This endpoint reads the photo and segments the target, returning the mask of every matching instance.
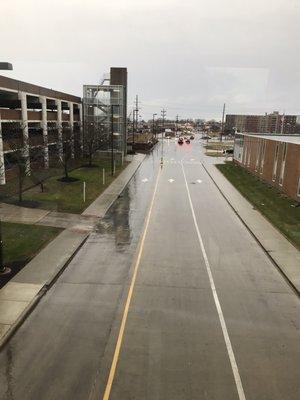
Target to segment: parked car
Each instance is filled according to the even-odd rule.
[[[183,137],[182,139],[181,136],[178,140],[178,144],[181,145],[184,143]]]
[[[227,149],[223,150],[223,154],[226,155],[233,155],[234,151],[233,148],[231,149]]]

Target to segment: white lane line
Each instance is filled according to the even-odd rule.
[[[224,317],[221,306],[218,296],[213,277],[209,262],[200,231],[198,226],[190,193],[183,164],[182,162],[181,165],[190,206],[191,210],[196,231],[203,256],[213,296],[224,338],[235,382],[239,398],[239,400],[246,400],[246,399],[241,379],[232,346]]]

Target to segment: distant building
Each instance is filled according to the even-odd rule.
[[[234,161],[254,174],[294,199],[300,202],[300,135],[279,135],[237,134],[235,138],[234,151]]]
[[[293,134],[299,132],[300,134],[299,125],[299,121],[297,115],[288,115],[280,114],[276,110],[272,113],[263,115],[246,115],[230,114],[226,115],[225,128],[227,130],[236,130],[237,132],[254,133],[274,133]]]
[[[25,160],[27,176],[31,174],[32,169],[42,168],[47,169],[53,165],[57,165],[57,161],[62,157],[65,152],[67,141],[71,148],[71,157],[75,159],[82,155],[82,106],[80,97],[2,76],[0,76],[0,184],[5,184],[7,179],[9,179],[17,174],[17,167],[15,154],[20,153]]]

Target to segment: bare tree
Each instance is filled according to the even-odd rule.
[[[23,202],[23,194],[25,182],[30,176],[30,180],[36,185],[40,185],[42,192],[44,189],[43,179],[46,179],[39,172],[44,169],[39,168],[31,171],[30,162],[35,163],[43,156],[43,148],[40,146],[35,146],[34,150],[30,156],[29,137],[22,134],[24,123],[15,124],[14,122],[10,122],[14,125],[10,131],[9,140],[6,141],[6,145],[10,151],[6,154],[12,167],[15,167],[16,173],[18,198],[19,202]]]
[[[87,155],[88,159],[88,166],[91,167],[92,165],[93,157],[95,153],[99,148],[99,144],[100,128],[98,127],[93,123],[87,123],[85,126],[84,138],[85,150],[85,154]]]

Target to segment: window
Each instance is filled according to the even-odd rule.
[[[264,162],[265,156],[266,144],[266,140],[263,140],[262,143],[261,155],[260,164],[260,174],[264,173],[263,172]]]
[[[259,171],[258,170],[260,156],[261,148],[261,143],[263,142],[259,141],[257,155],[255,167],[255,172]]]
[[[277,171],[278,159],[279,147],[279,143],[276,143],[274,159],[273,169],[272,180],[275,181],[276,179]]]
[[[247,161],[247,165],[249,168],[250,164],[251,150],[251,141],[249,141],[248,157]]]
[[[284,178],[285,165],[287,150],[287,143],[283,143],[283,147],[282,160],[280,174],[279,181],[279,185],[281,185],[282,187]]]

